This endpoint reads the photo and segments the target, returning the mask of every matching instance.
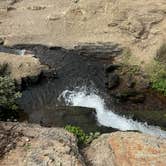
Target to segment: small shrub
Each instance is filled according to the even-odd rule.
[[[162,92],[166,97],[166,68],[165,64],[163,64],[160,62],[156,61],[154,67],[154,69],[151,75],[152,88],[156,90]]]
[[[17,103],[16,105],[16,101],[20,96],[21,98],[21,93],[16,90],[15,84],[13,80],[7,76],[3,77],[0,77],[0,105],[8,109],[15,110],[19,109],[18,108]]]
[[[65,129],[70,132],[72,133],[77,137],[78,141],[78,145],[85,145],[90,143],[91,142],[101,134],[99,132],[93,133],[92,132],[88,134],[84,134],[86,133],[79,127],[68,125],[64,127],[66,128]]]

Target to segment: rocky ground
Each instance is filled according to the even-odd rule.
[[[0,147],[1,156],[0,165],[7,166],[42,166],[46,165],[53,166],[57,165],[58,166],[64,165],[65,166],[83,166],[85,165],[80,154],[78,150],[76,138],[71,134],[61,128],[43,128],[37,125],[24,124],[14,123],[0,123]]]
[[[156,51],[164,42],[166,38],[165,33],[166,28],[165,19],[166,4],[165,0],[150,0],[146,1],[142,0],[98,0],[96,3],[96,0],[59,0],[55,1],[51,0],[38,0],[34,1],[18,0],[14,1],[12,0],[6,1],[2,0],[0,3],[0,36],[5,45],[32,43],[56,46],[54,45],[70,47],[79,43],[92,42],[112,42],[121,44],[124,47],[128,47],[132,50],[133,56],[132,63],[140,64],[141,63],[147,63],[156,55]],[[138,61],[134,61],[136,57]]]
[[[115,132],[103,134],[92,142],[89,146],[79,149],[77,143],[77,139],[70,133],[59,127],[63,127],[70,122],[77,126],[79,123],[89,130],[90,126],[96,130],[96,120],[94,116],[91,112],[95,112],[93,109],[65,107],[57,108],[57,99],[62,91],[68,88],[73,89],[77,86],[87,85],[95,87],[100,91],[101,95],[111,109],[120,114],[131,117],[135,120],[146,122],[152,125],[157,125],[166,130],[166,97],[159,93],[152,91],[150,87],[150,82],[147,74],[153,64],[154,58],[159,58],[161,62],[165,65],[166,49],[166,4],[165,0],[96,0],[14,0],[0,0],[0,68],[6,63],[5,72],[21,86],[22,94],[21,101],[18,101],[24,111],[28,114],[30,122],[37,123],[51,128],[42,127],[36,124],[18,123],[0,122],[0,165],[5,166],[46,166],[118,166],[166,166],[166,140],[161,138],[148,135],[136,132]],[[77,110],[81,112],[85,109],[88,112],[83,114],[73,113]],[[0,74],[4,72],[0,70]],[[66,112],[70,109],[70,113]]]
[[[77,145],[77,141],[75,137],[71,134],[61,128],[44,128],[37,125],[16,123],[4,123],[0,122],[0,153],[1,151],[0,165],[7,166],[25,166],[29,165],[34,166],[43,166],[47,165],[52,166],[62,166],[60,165],[67,166],[122,166],[120,165],[129,166],[139,166],[140,164],[144,166],[165,166],[166,162],[166,140],[159,138],[139,133],[133,132],[116,132],[109,134],[104,134],[99,137],[92,142],[89,146],[83,149],[81,153],[78,149]]]

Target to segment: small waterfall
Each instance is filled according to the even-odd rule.
[[[96,109],[98,123],[99,122],[101,125],[114,128],[124,131],[131,130],[136,130],[145,133],[153,135],[160,136],[166,138],[166,131],[161,130],[160,127],[147,125],[147,123],[138,122],[131,119],[128,119],[124,117],[120,116],[116,114],[110,110],[107,109],[105,105],[104,99],[103,99],[99,96],[97,94],[95,90],[91,90],[90,92],[85,88],[80,88],[79,90],[75,90],[71,91],[67,90],[63,91],[60,97],[63,97],[64,101],[65,101],[66,105],[80,106],[94,108]]]

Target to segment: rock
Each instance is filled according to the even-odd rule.
[[[0,39],[0,45],[3,45],[4,43],[4,41],[1,37]],[[1,25],[1,21],[0,23]]]
[[[61,16],[56,14],[52,14],[52,15],[47,16],[47,19],[50,21],[54,21],[62,19],[61,18]]]
[[[110,127],[99,126],[97,121],[96,118],[96,114],[95,109],[91,108],[71,106],[57,106],[57,107],[45,109],[46,110],[39,110],[31,112],[28,121],[31,123],[39,123],[43,126],[50,127],[65,127],[66,125],[70,125],[77,126],[84,130],[86,133],[95,132],[102,132],[100,133],[107,132],[116,131],[116,130]]]
[[[134,120],[141,122],[147,123],[148,125],[157,126],[161,127],[164,131],[166,128],[166,111],[164,110],[137,110],[133,109],[135,110],[129,110],[117,111],[118,114],[122,116],[124,116],[128,118],[132,118]]]
[[[118,75],[114,73],[110,73],[108,76],[108,88],[111,89],[112,89],[118,86],[120,82],[119,76]]]
[[[28,7],[27,8],[27,9],[32,10],[43,10],[47,7],[43,6],[30,6]]]
[[[108,64],[110,65],[106,65],[105,70],[106,73],[109,73],[114,71],[120,67],[120,65],[114,64]]]
[[[52,69],[44,70],[42,71],[40,75],[41,80],[42,78],[49,79],[53,79],[58,78],[58,75],[55,68],[50,68]]]
[[[34,57],[29,54],[25,56],[21,56],[14,54],[10,53],[6,53],[0,52],[0,64],[8,64],[8,68],[10,69],[10,77],[14,79],[18,81],[16,82],[21,82],[22,78],[23,80],[25,79],[33,81],[31,82],[37,81],[38,77],[40,74],[44,69],[48,69],[48,67],[47,65],[43,65],[38,61],[40,60]]]
[[[121,54],[123,49],[117,44],[111,43],[112,42],[107,42],[105,43],[86,43],[78,44],[78,45],[74,47],[74,51],[80,52],[78,53],[81,55],[86,55],[98,58],[102,60],[110,60],[117,56]]]
[[[12,110],[8,109],[3,106],[0,105],[0,121],[8,121],[6,120],[14,121],[14,120],[19,118],[19,114],[18,110],[16,111],[17,110]],[[21,111],[20,109],[19,111]]]
[[[161,138],[148,135],[134,132],[113,132],[115,133],[101,135],[100,137],[92,142],[91,145],[84,150],[84,154],[86,158],[89,162],[89,165],[96,166],[133,166],[141,165],[145,166],[156,165],[165,166],[166,160],[166,155],[165,157],[166,149],[166,140]]]
[[[46,128],[35,125],[16,123],[0,123],[0,151],[3,156],[0,161],[0,165],[24,166],[30,165],[37,166],[49,165],[50,166],[60,165],[67,166],[73,165],[74,166],[86,166],[78,150],[76,138],[70,133],[69,133],[63,129],[57,128]]]
[[[114,98],[121,102],[129,101],[135,103],[140,103],[144,102],[145,98],[145,95],[144,94],[133,89],[127,89],[129,90],[124,90],[117,92],[111,95],[114,97]]]

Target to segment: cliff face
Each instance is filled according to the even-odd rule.
[[[71,46],[80,42],[110,42],[119,43],[123,46],[128,47],[132,50],[137,59],[137,63],[143,61],[146,63],[156,54],[156,50],[162,45],[166,38],[165,30],[166,30],[165,16],[166,10],[166,4],[165,0],[150,0],[146,1],[142,0],[97,0],[80,0],[76,1],[64,0],[59,0],[55,1],[51,0],[41,0],[32,1],[21,0],[17,1],[0,1],[0,36],[6,45],[11,45],[21,43],[38,43],[48,45],[60,45]]]

